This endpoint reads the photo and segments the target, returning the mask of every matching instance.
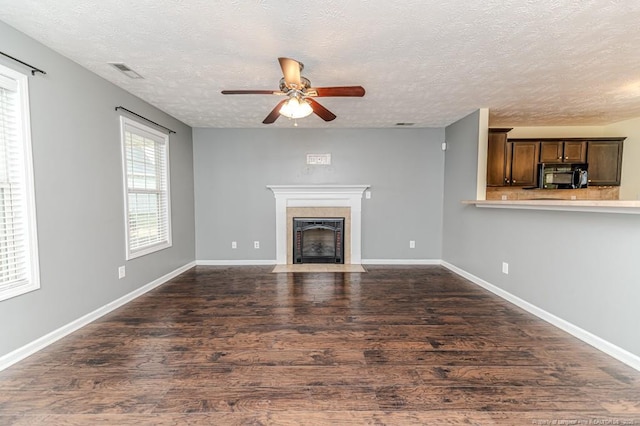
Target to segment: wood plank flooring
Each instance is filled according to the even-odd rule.
[[[308,272],[342,272],[351,273],[358,272],[362,273],[367,272],[361,264],[327,264],[319,263],[317,264],[286,264],[276,265],[272,271],[274,273],[285,273]]]
[[[368,273],[271,273],[272,267],[197,267],[0,373],[0,425],[235,425],[291,425],[432,424],[437,425],[640,424],[640,373],[439,266],[367,266]]]

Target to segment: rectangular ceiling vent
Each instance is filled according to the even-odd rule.
[[[108,64],[112,66],[130,78],[135,79],[144,79],[141,75],[134,71],[125,64],[123,63],[110,63]]]

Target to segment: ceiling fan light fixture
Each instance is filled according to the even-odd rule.
[[[279,111],[280,114],[288,118],[293,119],[303,118],[309,116],[313,111],[311,105],[306,101],[297,97],[292,97],[285,102],[282,106]]]

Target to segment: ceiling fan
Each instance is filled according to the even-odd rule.
[[[301,75],[304,65],[300,62],[290,58],[280,57],[278,59],[284,76],[280,81],[280,90],[276,91],[268,90],[224,90],[220,93],[226,95],[249,94],[264,94],[285,96],[266,117],[263,121],[264,124],[272,124],[281,115],[294,119],[302,118],[314,113],[326,121],[333,121],[337,116],[316,101],[314,97],[363,97],[366,90],[360,86],[321,87],[313,88],[309,80]]]

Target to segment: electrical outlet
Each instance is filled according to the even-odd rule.
[[[121,279],[125,277],[126,275],[126,271],[125,266],[122,266],[118,267],[118,278]]]
[[[254,249],[259,249],[260,247],[260,242],[258,241],[254,241]]]
[[[509,274],[509,264],[505,262],[503,262],[502,265],[502,273],[507,274]]]
[[[413,249],[414,247],[415,249],[415,242],[414,240],[410,240],[409,243],[409,248]]]
[[[365,191],[365,198],[367,199],[371,199],[371,191]]]
[[[231,248],[233,249],[237,249],[237,243],[236,241],[232,241],[231,244]]]

